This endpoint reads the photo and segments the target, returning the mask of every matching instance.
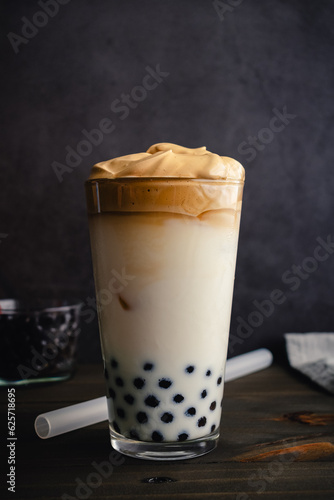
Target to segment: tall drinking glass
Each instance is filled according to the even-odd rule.
[[[156,460],[176,460],[198,456],[213,450],[218,442],[233,290],[243,186],[244,181],[178,178],[130,178],[94,179],[86,181],[86,193],[100,332],[109,411],[109,426],[112,446],[121,453],[135,457]]]

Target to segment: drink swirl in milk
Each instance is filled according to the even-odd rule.
[[[205,148],[189,149],[171,144],[157,144],[144,153],[118,158],[94,166],[86,185],[90,232],[102,349],[106,379],[111,433],[138,441],[161,442],[176,442],[194,440],[218,431],[220,420],[238,238],[244,171],[239,162],[207,152]]]

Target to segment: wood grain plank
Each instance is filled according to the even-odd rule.
[[[33,429],[34,418],[40,413],[101,396],[104,390],[101,366],[79,366],[76,376],[64,383],[39,387],[21,388],[17,390],[17,491],[14,499],[59,500],[65,492],[71,498],[79,498],[78,493],[84,495],[85,487],[76,491],[80,483],[92,490],[87,498],[98,499],[173,499],[208,499],[225,498],[238,500],[261,499],[275,499],[332,500],[334,496],[333,450],[334,446],[333,397],[297,378],[285,368],[274,366],[267,370],[226,384],[219,447],[210,454],[190,460],[179,462],[151,462],[125,457],[119,466],[114,466],[111,474],[101,479],[101,484],[95,487],[89,485],[89,480],[95,477],[96,469],[94,463],[110,462],[110,456],[113,451],[109,442],[107,422],[102,423],[48,440],[39,440]],[[151,478],[170,478],[169,482],[146,482]],[[1,397],[2,416],[6,409],[6,397]],[[6,396],[6,391],[2,391],[2,396]]]

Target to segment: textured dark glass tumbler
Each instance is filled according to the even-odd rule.
[[[80,317],[81,303],[76,301],[56,300],[57,299],[26,301],[11,299],[0,300],[0,386],[26,385],[35,383],[54,382],[68,379],[73,374],[75,367]]]

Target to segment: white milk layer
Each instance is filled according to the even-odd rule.
[[[219,426],[223,391],[223,381],[228,340],[238,235],[240,211],[226,210],[208,211],[199,217],[163,213],[99,214],[90,216],[90,229],[102,348],[107,382],[111,429],[125,436],[146,441],[182,441],[207,435]]]

